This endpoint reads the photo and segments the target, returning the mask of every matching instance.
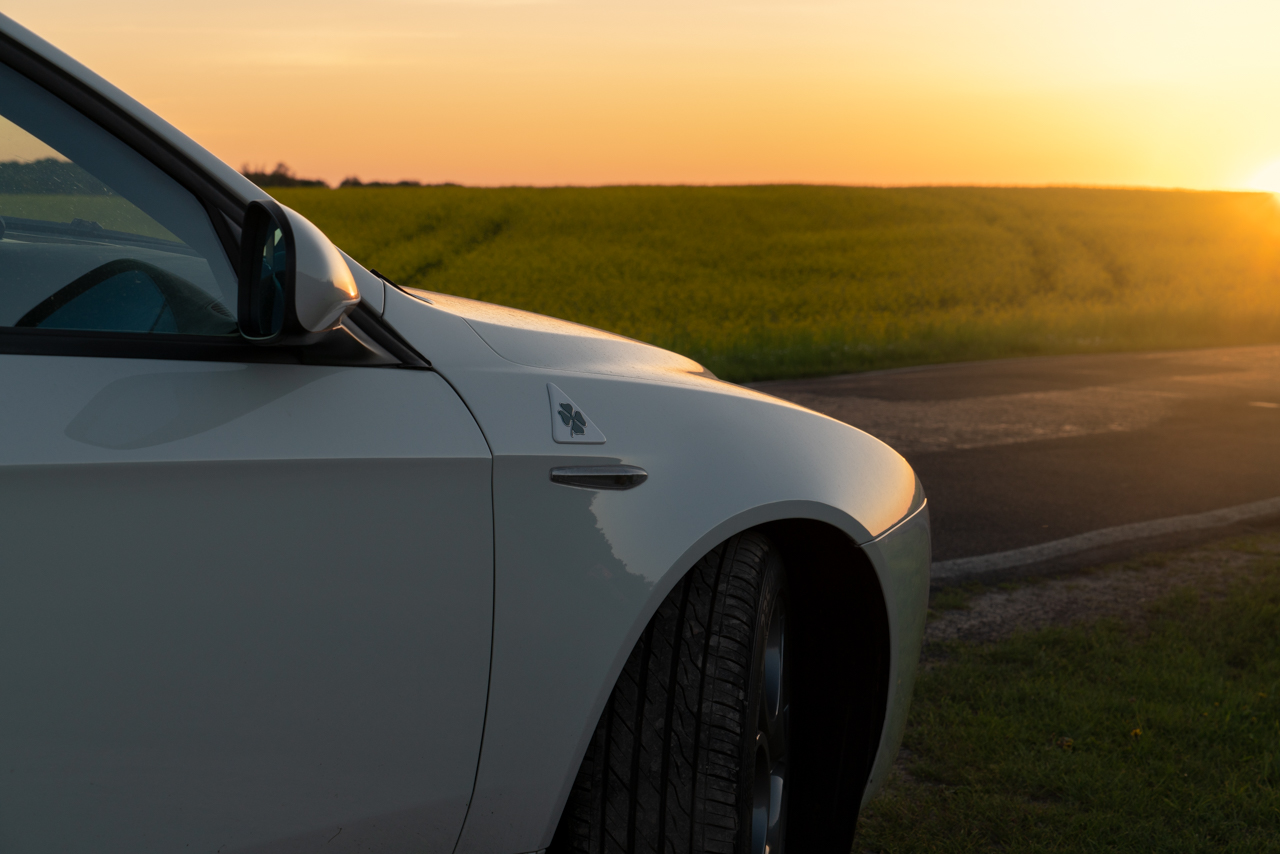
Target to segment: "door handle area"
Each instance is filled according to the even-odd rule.
[[[626,490],[636,487],[647,480],[648,475],[645,470],[636,466],[624,465],[601,465],[599,466],[577,466],[555,467],[550,470],[550,480],[555,483],[573,487],[601,490]]]

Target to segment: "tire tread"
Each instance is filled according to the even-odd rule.
[[[771,549],[764,536],[749,532],[727,540],[693,566],[657,610],[625,664],[592,737],[569,796],[550,850],[578,854],[694,854],[731,854],[740,849],[743,835],[740,777],[748,690],[762,580]]]

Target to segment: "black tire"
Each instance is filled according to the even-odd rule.
[[[551,852],[689,854],[712,851],[721,854],[784,854],[790,695],[786,642],[787,593],[782,561],[765,536],[749,533],[734,537],[700,560],[662,603],[626,663],[592,737],[552,843]]]

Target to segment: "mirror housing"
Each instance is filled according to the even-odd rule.
[[[314,224],[292,210],[271,200],[253,201],[246,211],[241,238],[238,305],[238,323],[241,334],[252,343],[267,345],[298,345],[314,342],[339,325],[343,318],[360,300],[358,287],[340,252]]]

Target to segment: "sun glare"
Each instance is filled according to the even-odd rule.
[[[1276,160],[1267,165],[1253,176],[1248,185],[1250,189],[1276,194],[1280,194],[1280,160]]]

